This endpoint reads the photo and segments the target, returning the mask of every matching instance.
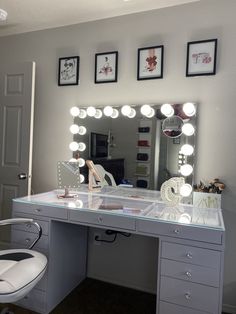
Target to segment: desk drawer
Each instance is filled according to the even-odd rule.
[[[34,288],[31,292],[22,299],[16,303],[18,305],[24,308],[26,308],[35,311],[39,313],[44,313],[46,309],[46,293],[37,289]]]
[[[180,306],[177,305],[164,302],[160,302],[159,313],[160,314],[206,314],[208,313],[204,312],[188,308]],[[211,314],[213,314],[212,312]]]
[[[156,221],[145,219],[147,220],[141,219],[137,219],[137,231],[138,231],[153,235],[160,235],[167,236],[184,239],[200,241],[206,242],[214,244],[222,244],[222,232],[217,230],[203,228],[199,227],[183,225],[161,222],[157,220]]]
[[[48,217],[63,219],[67,219],[68,218],[67,209],[62,207],[46,206],[42,205],[30,204],[25,203],[17,202],[13,200],[13,208],[14,212],[21,212],[26,214],[30,216],[31,215],[43,216]]]
[[[184,262],[197,265],[204,266],[216,269],[218,272],[220,271],[221,253],[217,251],[206,249],[191,246],[187,246],[179,244],[166,242],[162,242],[161,257],[163,258],[170,259],[172,260]]]
[[[22,245],[23,248],[28,248],[30,245],[35,239],[37,235],[33,233],[26,232],[24,231],[12,229],[11,239],[12,243],[14,243]],[[42,235],[39,241],[38,241],[34,247],[35,249],[40,248],[38,249],[48,250],[48,237],[43,235]]]
[[[41,226],[42,230],[42,234],[47,235],[48,235],[49,231],[49,223],[48,221],[40,220],[31,216],[32,217],[30,217],[27,215],[22,214],[18,213],[14,213],[13,215],[15,219],[16,218],[31,218]],[[12,229],[21,230],[27,232],[35,233],[37,234],[38,232],[35,226],[31,224],[15,224],[17,225],[12,225]]]
[[[187,281],[203,284],[209,285],[210,286],[219,287],[219,283],[220,279],[219,275],[219,271],[213,268],[201,266],[185,263],[164,259],[161,259],[161,274],[167,276]]]
[[[202,311],[205,311],[211,313],[218,313],[219,288],[210,287],[202,285],[162,276],[161,279],[160,297],[161,301],[164,301],[172,303]]]
[[[94,212],[88,212],[76,210],[71,210],[69,213],[69,220],[74,221],[96,225],[105,226],[114,228],[118,228],[128,230],[135,230],[135,219],[128,217],[124,217],[113,215]]]

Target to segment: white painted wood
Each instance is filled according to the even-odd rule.
[[[159,314],[206,314],[206,312],[204,312],[188,308],[174,304],[164,302],[160,302],[160,305]],[[213,314],[212,312],[211,314]]]
[[[0,160],[1,158],[0,167],[0,219],[11,218],[11,199],[22,196],[29,194],[31,189],[32,161],[33,125],[34,103],[35,69],[35,62],[24,62],[26,63],[1,65],[0,74]],[[1,231],[0,237],[1,241],[8,241],[9,236],[5,231]],[[27,176],[26,180],[19,180],[18,175],[24,172]]]
[[[16,303],[18,305],[22,307],[27,308],[34,311],[38,313],[45,313],[46,305],[46,293],[40,290],[33,288],[30,293],[21,300]]]
[[[38,230],[31,224],[17,224],[12,226],[12,229],[19,230],[32,233],[38,233]],[[36,218],[36,219],[33,220],[38,223],[41,226],[42,230],[42,234],[44,235],[48,235],[49,231],[49,223],[48,221],[40,220]],[[15,217],[22,218],[27,218],[26,216],[22,214],[17,214],[19,215],[15,215]]]
[[[18,230],[13,229],[11,235],[12,243],[21,244],[19,245],[23,248],[28,248],[33,241],[34,241],[37,236],[36,234],[29,232]],[[40,239],[36,244],[34,247],[34,249],[42,249],[47,251],[48,249],[48,236],[42,235]]]

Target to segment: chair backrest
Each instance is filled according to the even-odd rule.
[[[95,166],[97,170],[100,175],[100,176],[103,180],[102,184],[105,185],[113,186],[117,186],[113,176],[110,172],[108,172],[99,164],[95,164]]]

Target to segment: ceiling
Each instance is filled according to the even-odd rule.
[[[0,36],[20,33],[69,25],[75,24],[88,21],[96,20],[138,12],[145,11],[199,1],[201,0],[65,0],[0,0],[0,8],[6,10],[8,13],[8,20],[0,22]]]

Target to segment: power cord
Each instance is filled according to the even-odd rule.
[[[106,229],[105,234],[109,236],[114,235],[114,236],[112,240],[108,240],[100,239],[99,236],[95,236],[95,241],[100,242],[110,243],[114,243],[116,241],[117,237],[118,233],[119,234],[125,237],[130,237],[131,235],[131,233],[122,232],[118,231],[111,230],[107,230]]]

